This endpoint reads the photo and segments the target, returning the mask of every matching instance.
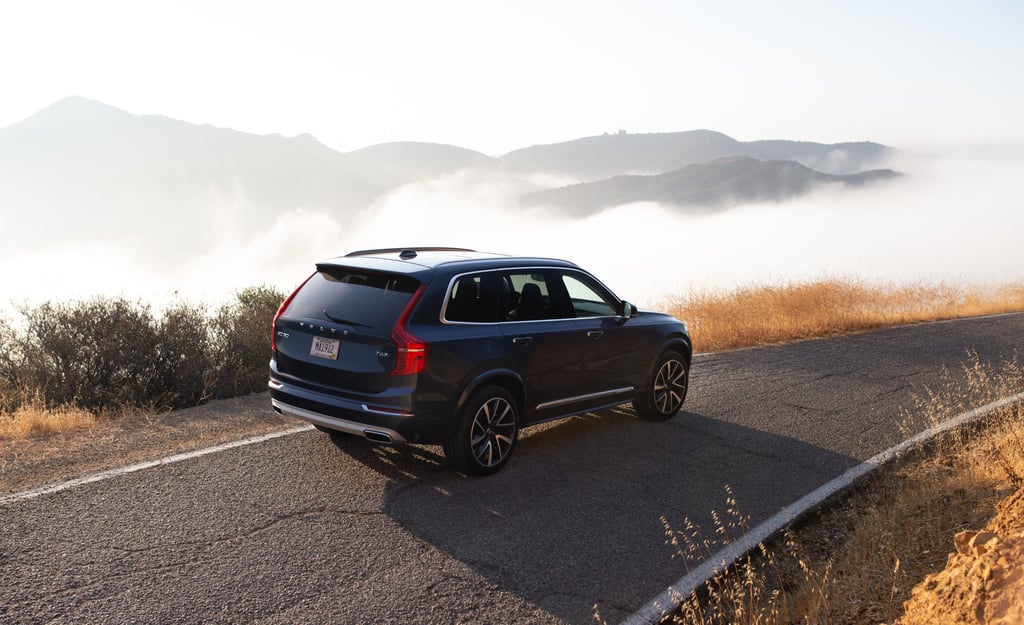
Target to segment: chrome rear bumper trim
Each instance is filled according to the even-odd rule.
[[[275,399],[271,399],[273,407],[283,413],[317,425],[367,438],[381,442],[379,436],[384,434],[394,443],[402,443],[407,442],[405,438],[393,430],[386,428],[359,423],[318,413],[286,404]],[[368,432],[378,437],[372,438],[367,436]]]

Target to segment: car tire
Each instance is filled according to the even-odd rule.
[[[640,395],[634,403],[637,413],[645,419],[655,421],[667,420],[677,414],[681,408],[687,394],[689,375],[686,360],[678,351],[666,351],[661,354],[652,370],[649,382]]]
[[[456,430],[450,439],[443,445],[445,455],[452,467],[460,471],[477,475],[487,475],[496,472],[508,462],[518,437],[519,421],[518,407],[513,397],[505,388],[498,386],[487,386],[473,393],[460,411]]]

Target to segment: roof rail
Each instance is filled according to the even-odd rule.
[[[390,253],[398,253],[405,257],[414,257],[417,252],[442,252],[446,251],[459,252],[471,252],[476,251],[467,248],[445,247],[401,247],[399,248],[388,248],[364,250],[357,251],[346,254],[345,257],[350,257]]]

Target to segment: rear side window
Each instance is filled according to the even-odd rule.
[[[416,279],[403,275],[365,271],[340,267],[320,266],[317,271],[295,296],[285,313],[287,317],[325,320],[374,330],[383,333],[390,332],[402,311],[419,285]]]
[[[504,316],[503,310],[508,306],[502,302],[508,299],[507,290],[500,275],[494,271],[480,274],[466,275],[457,278],[452,285],[444,314],[446,320],[451,321],[477,323],[491,323],[502,321]]]

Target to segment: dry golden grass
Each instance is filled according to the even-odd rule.
[[[963,287],[946,284],[875,285],[851,279],[827,278],[818,281],[742,287],[730,292],[708,291],[693,291],[686,295],[669,298],[661,302],[660,308],[689,323],[696,350],[705,352],[806,338],[828,336],[912,323],[1024,310],[1024,284],[1007,285],[996,287]]]
[[[691,624],[769,625],[842,623],[847,624],[890,623],[902,615],[902,607],[918,580],[943,568],[957,531],[981,528],[991,517],[996,503],[1024,485],[1024,409],[1018,404],[998,410],[977,423],[939,437],[934,445],[863,485],[838,506],[741,561],[736,567],[707,584],[705,589],[685,602],[673,622]],[[1024,392],[1024,370],[1019,359],[988,368],[973,361],[958,372],[948,373],[941,389],[924,393],[905,417],[909,427],[917,431],[992,400]],[[669,541],[683,558],[706,557],[721,536],[733,535],[746,523],[730,495],[725,515],[716,515],[715,539],[708,543],[688,521],[680,531],[667,524]]]
[[[0,439],[17,440],[73,430],[94,427],[99,419],[94,413],[72,406],[63,406],[55,408],[47,408],[41,401],[32,401],[17,408],[10,414],[0,414]]]
[[[659,307],[688,322],[698,351],[710,351],[840,334],[909,323],[1024,310],[1024,283],[994,287],[961,287],[944,284],[900,286],[872,285],[852,279],[828,278],[810,282],[752,286],[728,292],[694,291],[686,295],[666,299]],[[19,438],[86,427],[96,421],[95,415],[72,406],[47,408],[42,400],[23,401],[25,389],[10,402],[12,390],[4,388],[0,379],[0,437]],[[22,406],[14,411],[3,411],[2,406]]]

